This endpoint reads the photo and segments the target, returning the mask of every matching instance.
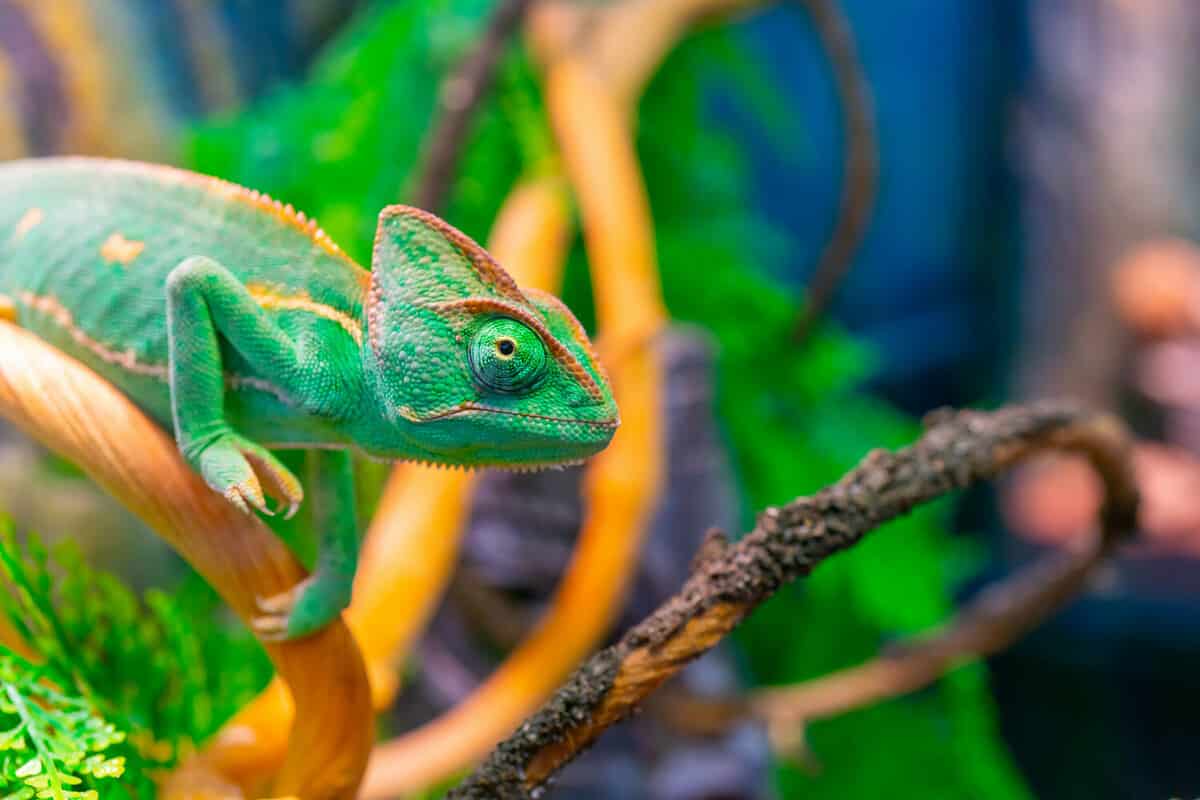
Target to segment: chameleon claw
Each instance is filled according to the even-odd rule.
[[[268,615],[286,615],[293,607],[297,598],[309,581],[308,579],[304,579],[285,591],[269,596],[256,598],[256,607],[258,611]]]
[[[270,495],[278,501],[281,509],[286,502],[287,510],[283,517],[288,520],[295,514],[303,499],[303,488],[298,480],[270,452],[255,445],[246,445],[241,448],[241,453],[250,465],[257,479]],[[276,513],[266,511],[265,502],[259,509],[270,516]]]
[[[241,511],[246,514],[250,514],[250,509],[238,491],[234,487],[224,492],[224,497]]]
[[[288,626],[291,613],[300,595],[310,581],[306,578],[285,591],[266,597],[257,597],[255,602],[258,613],[251,621],[251,627],[262,641],[276,642],[288,639]]]
[[[250,624],[261,640],[266,641],[290,640],[313,634],[337,617],[349,604],[350,578],[341,572],[318,571],[298,582],[287,590],[271,596],[256,598],[256,614]]]
[[[286,618],[264,616],[257,617],[251,621],[250,626],[261,642],[279,642],[287,639],[287,622]]]
[[[265,497],[257,479],[252,476],[232,486],[223,493],[226,498],[243,512],[247,514],[251,514],[251,507],[269,516],[274,513],[267,507]]]

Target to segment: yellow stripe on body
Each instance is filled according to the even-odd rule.
[[[361,348],[362,342],[362,324],[352,316],[331,306],[317,302],[305,293],[293,295],[282,295],[265,285],[252,283],[245,287],[255,301],[263,308],[269,310],[301,310],[334,322],[343,328]]]
[[[121,351],[95,339],[78,326],[71,312],[54,297],[47,295],[37,295],[30,292],[20,292],[18,296],[22,303],[50,317],[71,336],[75,342],[105,362],[118,366],[131,373],[164,381],[168,379],[168,365],[140,361],[132,349]],[[293,404],[292,399],[279,387],[265,379],[226,372],[224,376],[224,384],[231,389],[248,388],[272,395],[287,405]],[[0,319],[17,322],[17,308],[11,297],[0,293]]]

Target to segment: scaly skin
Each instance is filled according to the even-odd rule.
[[[295,510],[302,498],[301,484],[266,448],[318,448],[317,515],[324,536],[313,576],[287,594],[262,600],[256,628],[264,638],[290,638],[314,632],[347,605],[357,558],[357,532],[351,504],[350,448],[385,459],[408,459],[452,465],[532,468],[578,461],[605,447],[619,423],[613,397],[581,326],[553,296],[521,290],[481,247],[431,214],[397,205],[380,213],[370,273],[357,265],[300,213],[234,184],[166,167],[101,159],[63,158],[0,164],[0,312],[105,376],[175,436],[184,457],[214,489],[242,508],[268,512],[263,489]]]

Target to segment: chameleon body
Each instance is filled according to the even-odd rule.
[[[519,287],[481,247],[434,215],[401,205],[380,212],[370,271],[360,268],[305,216],[265,196],[221,180],[163,166],[100,159],[62,158],[0,164],[0,314],[95,369],[174,435],[182,454],[212,488],[240,507],[268,512],[264,490],[295,511],[303,496],[300,483],[267,448],[313,448],[320,488],[316,513],[323,534],[314,574],[285,595],[261,599],[256,629],[266,638],[302,636],[323,626],[348,603],[357,554],[348,451],[449,465],[532,468],[578,461],[604,448],[619,423],[610,388],[579,323],[555,297]]]

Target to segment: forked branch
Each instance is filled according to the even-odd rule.
[[[896,452],[874,451],[840,481],[816,494],[762,511],[754,529],[733,545],[711,536],[683,589],[610,647],[596,654],[537,712],[492,752],[483,765],[449,796],[456,798],[525,798],[592,742],[609,726],[627,717],[656,687],[728,634],[744,617],[786,583],[807,574],[824,559],[859,542],[870,531],[928,501],[996,475],[1017,462],[1044,450],[1070,450],[1087,456],[1105,484],[1106,500],[1101,511],[1101,549],[1107,552],[1135,530],[1138,499],[1130,462],[1128,437],[1119,421],[1060,405],[1006,408],[992,413],[960,412],[939,414],[916,444]]]

